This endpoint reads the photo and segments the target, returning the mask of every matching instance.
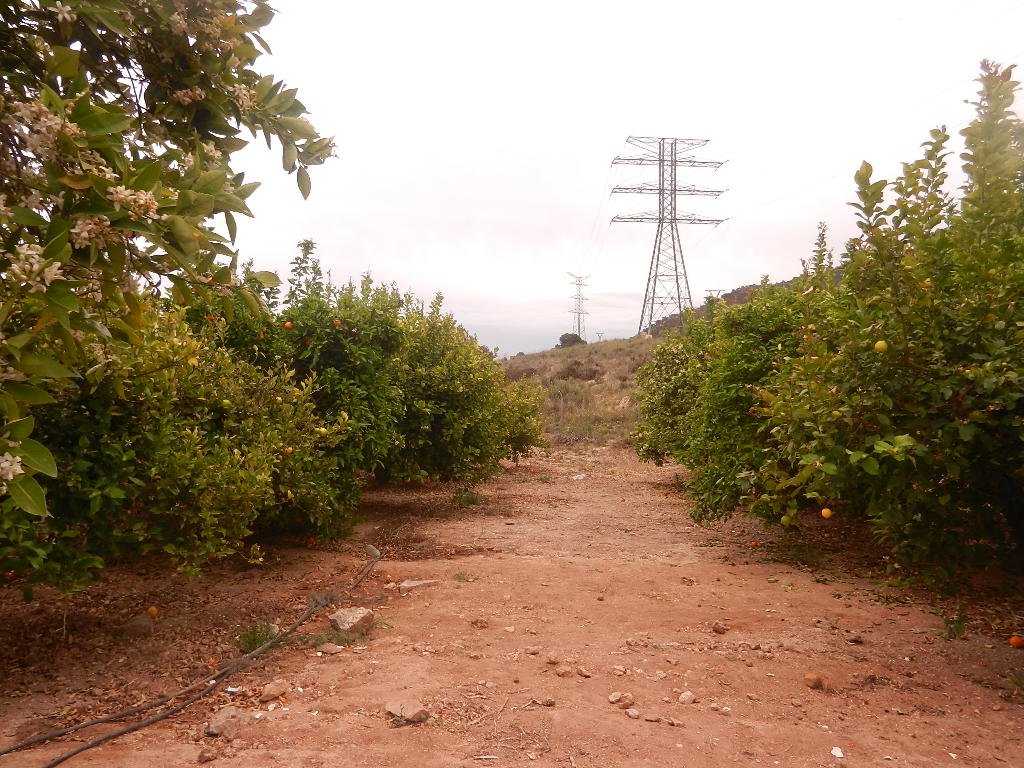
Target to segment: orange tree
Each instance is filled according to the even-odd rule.
[[[903,561],[946,568],[1004,550],[1012,532],[1024,547],[1024,319],[1020,306],[1024,282],[1024,152],[1022,124],[1011,109],[1017,85],[1011,70],[984,63],[975,120],[963,131],[965,184],[958,202],[944,192],[947,135],[944,130],[933,131],[921,160],[904,165],[902,176],[891,184],[871,178],[872,169],[866,162],[856,176],[860,237],[849,245],[842,284],[824,290],[829,316],[767,387],[763,415],[767,418],[773,452],[759,471],[750,473],[753,508],[771,519],[792,518],[808,503],[828,506],[846,515],[867,517],[878,535]]]
[[[231,154],[243,146],[242,129],[280,140],[285,168],[294,172],[302,195],[309,192],[308,166],[320,163],[333,152],[331,139],[321,138],[302,116],[305,111],[294,90],[252,68],[265,45],[258,33],[274,15],[265,0],[212,0],[200,4],[169,0],[8,0],[0,3],[0,303],[0,515],[0,563],[40,562],[46,552],[25,549],[24,529],[33,525],[48,542],[49,514],[39,476],[58,472],[52,452],[34,437],[31,409],[76,386],[88,392],[118,371],[90,352],[90,345],[112,340],[137,343],[152,311],[142,295],[166,288],[178,302],[239,295],[253,312],[261,311],[256,295],[234,283],[235,256],[229,241],[212,228],[218,216],[233,239],[236,214],[250,215],[245,200],[256,188],[230,167]],[[273,283],[273,275],[256,273],[256,278]]]

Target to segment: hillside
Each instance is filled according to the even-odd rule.
[[[505,362],[507,375],[510,380],[533,378],[545,391],[544,417],[549,440],[554,444],[571,443],[583,440],[605,442],[627,439],[637,420],[637,411],[634,395],[636,371],[649,359],[658,341],[651,338],[634,337],[554,349],[542,352],[516,356]]]

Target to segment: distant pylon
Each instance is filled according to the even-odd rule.
[[[702,168],[718,168],[723,162],[700,160],[686,156],[695,149],[705,145],[707,140],[630,136],[626,142],[642,150],[640,156],[620,156],[615,158],[612,164],[645,165],[658,165],[659,179],[657,184],[646,183],[614,187],[612,193],[659,194],[658,212],[615,216],[612,222],[654,222],[658,224],[638,333],[650,328],[658,321],[673,314],[682,314],[683,308],[693,306],[677,223],[718,225],[723,220],[677,212],[677,195],[695,195],[718,196],[723,190],[710,190],[678,185],[676,169],[680,166]]]
[[[582,288],[586,285],[583,281],[590,276],[578,276],[571,273],[567,273],[572,277],[576,290],[575,295],[571,297],[574,301],[574,306],[569,312],[575,316],[574,325],[574,331],[579,338],[585,340],[585,327],[584,316],[589,313],[583,308],[583,302],[588,299],[582,295]]]

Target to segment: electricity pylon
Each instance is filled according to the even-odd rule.
[[[578,276],[571,273],[568,273],[573,279],[576,290],[575,295],[571,297],[574,301],[574,306],[569,312],[575,316],[574,325],[574,331],[579,338],[585,340],[585,327],[584,316],[589,313],[583,308],[583,302],[588,299],[582,295],[582,288],[586,285],[583,281],[590,276]]]
[[[638,333],[653,326],[655,322],[673,314],[682,314],[684,308],[693,306],[688,278],[678,228],[678,223],[718,225],[723,220],[678,212],[677,197],[683,195],[719,196],[723,190],[711,190],[678,185],[676,172],[678,167],[717,168],[724,164],[719,161],[700,160],[687,155],[706,144],[708,140],[630,136],[626,142],[642,150],[639,156],[617,156],[612,164],[641,165],[657,165],[659,173],[658,184],[646,183],[613,187],[612,193],[658,194],[659,202],[658,212],[614,216],[611,222],[655,222],[657,228]]]

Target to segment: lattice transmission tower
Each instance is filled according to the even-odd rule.
[[[683,308],[693,306],[687,272],[677,224],[720,224],[722,220],[677,211],[677,197],[681,195],[719,196],[723,190],[712,190],[677,184],[677,170],[680,166],[696,168],[719,168],[723,162],[697,159],[687,155],[706,144],[708,140],[629,136],[627,143],[642,150],[638,156],[616,156],[612,164],[639,165],[658,165],[658,184],[648,182],[614,187],[612,193],[658,194],[658,212],[614,216],[611,222],[657,222],[657,228],[638,333],[671,314],[682,314]]]
[[[576,293],[571,297],[574,301],[573,309],[569,312],[575,316],[574,323],[574,332],[581,339],[585,340],[585,323],[584,318],[588,313],[584,308],[583,302],[588,300],[582,294],[582,288],[586,286],[585,280],[590,276],[578,276],[571,273],[567,273],[573,278],[573,283],[576,289]]]

